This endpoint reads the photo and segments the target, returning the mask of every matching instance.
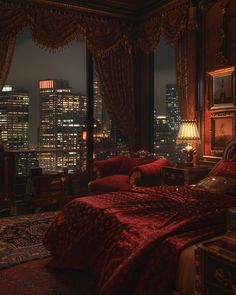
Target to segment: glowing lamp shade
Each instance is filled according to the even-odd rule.
[[[183,164],[186,166],[193,166],[193,156],[196,152],[196,149],[193,148],[192,144],[200,143],[200,137],[197,126],[196,121],[192,120],[182,120],[181,123],[179,131],[176,139],[176,143],[187,143],[186,147],[182,149],[182,152],[186,154],[186,162]]]

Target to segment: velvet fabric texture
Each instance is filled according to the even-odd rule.
[[[169,295],[173,291],[179,251],[192,244],[221,234],[226,230],[225,215],[227,208],[236,206],[236,199],[222,195],[210,193],[205,191],[193,190],[189,187],[171,187],[137,188],[129,192],[118,192],[75,199],[63,208],[54,221],[44,237],[44,245],[54,255],[50,265],[59,268],[72,268],[81,269],[88,267],[99,275],[99,295],[141,295],[145,294],[152,295]]]
[[[210,171],[209,176],[214,176],[227,175],[231,176],[230,175],[235,177],[236,173],[236,162],[226,161],[222,159],[222,160],[219,161],[214,168]]]
[[[223,175],[232,177],[236,177],[236,138],[235,138],[229,142],[226,147],[223,154],[223,159],[222,159],[215,165],[211,171],[210,170],[209,176],[218,176]]]
[[[129,190],[131,187],[129,172],[130,173],[134,167],[154,161],[154,158],[137,157],[129,156],[119,156],[115,157],[105,160],[95,161],[94,164],[95,171],[98,177],[98,178],[94,180],[89,183],[89,188],[91,192],[98,193],[109,192],[123,190]]]
[[[235,162],[236,164],[236,138],[234,139],[227,144],[227,146],[224,151],[223,158],[226,161],[231,162]]]
[[[160,185],[161,181],[161,171],[162,167],[167,166],[174,166],[174,163],[173,163],[169,160],[165,158],[161,159],[159,159],[148,164],[142,165],[139,166],[132,169],[130,173],[130,178],[135,172],[136,176],[135,185],[138,186],[149,186]]]
[[[128,175],[120,174],[115,174],[113,175],[100,178],[99,178],[91,182],[90,181],[89,187],[90,191],[91,191],[94,193],[101,193],[117,191],[127,190],[131,189],[131,186],[129,182],[129,177]]]
[[[116,174],[119,172],[121,164],[122,164],[123,156],[116,156],[118,157],[114,157],[104,160],[98,160],[94,161],[93,165],[96,173],[95,177],[103,177],[111,175]]]

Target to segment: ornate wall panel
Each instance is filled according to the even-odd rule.
[[[213,125],[216,120],[216,128],[223,129],[224,127],[222,124],[229,121],[228,117],[235,119],[236,109],[233,103],[232,106],[222,104],[222,107],[212,108],[212,85],[210,75],[207,73],[217,70],[232,67],[236,65],[236,34],[235,30],[236,26],[236,0],[223,0],[217,1],[205,12],[205,83],[204,106],[204,110],[203,114],[204,120],[204,154],[207,156],[221,156],[223,148],[217,150],[214,145],[214,140],[212,132],[220,132],[220,130],[215,130]],[[232,101],[235,101],[235,72],[232,78],[232,86]],[[232,122],[232,136],[235,136],[235,122]],[[214,120],[219,117],[227,117],[226,120],[220,119]],[[221,126],[218,122],[222,122]],[[226,140],[229,140],[229,136]],[[224,147],[226,145],[225,141]]]

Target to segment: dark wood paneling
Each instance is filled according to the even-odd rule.
[[[137,17],[143,16],[152,12],[156,9],[173,1],[174,0],[145,0],[147,1],[139,0],[88,0],[90,1],[80,0],[36,0],[34,1],[43,2],[65,5],[72,8],[76,8],[86,12],[93,12],[99,14],[111,14],[115,16],[132,17]]]
[[[204,154],[208,156],[212,156],[216,155],[211,149],[211,116],[215,113],[225,112],[230,113],[235,113],[236,110],[222,109],[212,111],[209,107],[210,103],[210,91],[209,87],[210,87],[208,72],[218,69],[234,66],[236,65],[236,0],[222,0],[217,2],[206,12],[205,17],[205,78],[204,110],[203,114],[204,120]],[[223,31],[222,29],[223,17],[224,13],[223,8],[226,8],[225,19],[225,27]],[[224,50],[224,57],[220,54],[222,47]],[[222,45],[223,38],[226,43],[224,48]]]

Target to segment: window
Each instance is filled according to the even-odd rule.
[[[66,166],[70,169],[76,169],[83,170],[87,166],[83,155],[86,154],[86,146],[83,140],[83,132],[85,125],[87,108],[86,83],[86,44],[85,40],[81,39],[72,43],[65,49],[53,52],[39,48],[31,39],[31,35],[29,31],[24,31],[18,38],[11,67],[6,84],[0,96],[0,101],[1,109],[0,118],[2,133],[2,137],[8,149],[16,151],[17,159],[17,175],[26,175],[30,173],[30,169],[39,166],[46,170],[56,170],[61,169]]]
[[[175,161],[180,161],[180,154],[176,147],[176,137],[179,129],[181,118],[180,110],[178,100],[178,94],[176,86],[175,57],[174,47],[172,47],[162,38],[154,53],[154,153],[161,156],[165,156]]]
[[[25,30],[18,38],[11,67],[6,84],[0,95],[0,104],[1,108],[0,119],[3,139],[7,148],[14,151],[16,155],[17,169],[17,175],[29,175],[31,168],[40,167],[46,170],[62,170],[65,166],[70,170],[76,170],[85,171],[87,166],[87,110],[87,95],[86,42],[81,38],[64,49],[53,52],[41,49],[32,41],[30,31]],[[128,137],[120,131],[108,114],[101,88],[98,75],[95,68],[93,83],[94,100],[93,98],[94,128],[93,138],[94,144],[94,158],[101,159],[128,152]]]

